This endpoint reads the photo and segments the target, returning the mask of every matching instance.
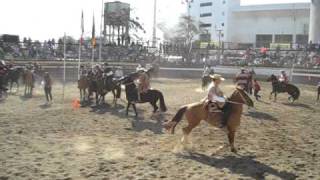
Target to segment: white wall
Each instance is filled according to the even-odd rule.
[[[295,10],[295,12],[288,10],[283,10],[279,11],[261,11],[239,12],[232,12],[230,23],[229,21],[228,37],[227,41],[231,42],[246,43],[255,43],[256,39],[256,34],[290,34],[294,35],[294,41],[296,34],[308,34],[306,27],[309,23],[309,10]]]

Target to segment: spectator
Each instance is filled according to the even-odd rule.
[[[45,103],[47,104],[52,103],[53,98],[52,97],[52,80],[50,75],[47,71],[44,76],[44,89],[46,97],[47,102]]]

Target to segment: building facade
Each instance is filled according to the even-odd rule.
[[[209,40],[215,42],[222,41],[229,47],[234,45],[244,47],[269,47],[273,44],[291,44],[289,45],[299,44],[303,45],[308,43],[310,8],[310,3],[273,4],[263,5],[257,5],[243,6],[240,4],[240,0],[194,0],[190,7],[190,15],[199,22],[201,33],[197,38],[204,42]]]

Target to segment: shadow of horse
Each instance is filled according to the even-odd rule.
[[[163,134],[162,130],[163,126],[161,120],[151,121],[141,121],[141,119],[137,119],[134,121],[132,121],[132,130],[137,132],[141,132],[145,130],[149,130],[153,132],[155,134]]]
[[[121,117],[126,117],[124,116],[125,115],[121,116],[121,113],[119,113],[119,109],[123,109],[126,108],[122,105],[117,104],[115,107],[109,104],[100,104],[102,105],[95,106],[91,106],[91,108],[90,112],[93,112],[99,114],[103,115],[101,114],[111,113],[112,115],[116,115]]]
[[[245,116],[247,116],[258,119],[259,120],[268,120],[273,121],[277,121],[279,120],[275,117],[269,114],[263,112],[259,112],[257,111],[253,112],[249,111],[247,115],[246,113]]]
[[[316,110],[310,106],[306,104],[298,103],[281,103],[284,105],[292,107],[299,107],[311,110]]]
[[[187,159],[193,160],[205,165],[206,165],[220,169],[226,168],[228,169],[233,173],[255,179],[265,179],[265,176],[269,174],[275,176],[279,177],[281,179],[289,179],[287,180],[296,179],[297,175],[290,172],[284,171],[280,171],[254,159],[254,157],[250,156],[227,156],[220,158],[218,158],[198,153],[193,153],[189,155],[180,155],[180,157]]]

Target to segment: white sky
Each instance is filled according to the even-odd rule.
[[[57,38],[63,36],[64,32],[71,36],[78,38],[80,35],[81,11],[83,8],[85,23],[85,35],[90,37],[92,25],[92,18],[93,12],[95,13],[96,27],[96,34],[99,35],[100,24],[101,8],[102,0],[0,0],[0,34],[16,34],[20,35],[20,40],[24,37],[31,37],[32,39],[45,40],[49,38]],[[169,26],[173,26],[177,21],[181,13],[185,13],[186,6],[181,3],[184,0],[158,0],[158,22],[165,22]],[[153,15],[153,0],[123,0],[121,1],[130,3],[133,10],[133,15],[139,17],[144,26],[147,31],[146,37],[150,38],[152,33]],[[257,4],[276,3],[309,2],[311,0],[242,0],[243,5]],[[111,0],[104,0],[105,3]]]

